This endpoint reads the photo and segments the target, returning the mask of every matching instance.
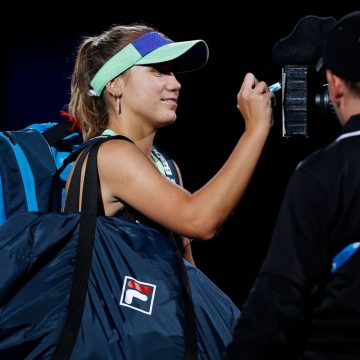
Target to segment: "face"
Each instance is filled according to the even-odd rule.
[[[121,100],[121,112],[129,116],[144,119],[150,123],[150,125],[156,128],[162,127],[172,123],[176,120],[176,115],[177,103],[181,86],[171,71],[172,67],[170,62],[143,66],[134,66],[124,74],[124,85]]]

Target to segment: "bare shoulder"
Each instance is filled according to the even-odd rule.
[[[149,161],[145,155],[134,143],[125,140],[115,139],[107,141],[101,145],[98,155],[98,166],[100,172],[104,171],[108,174],[120,171],[120,169],[128,171],[131,171],[131,169],[138,169],[135,171],[139,171],[138,167],[143,167],[144,163],[148,163]]]
[[[132,153],[141,153],[140,149],[132,142],[130,141],[119,139],[113,139],[105,142],[100,146],[99,152],[99,156],[101,159],[110,157],[112,158],[123,155],[127,156]]]

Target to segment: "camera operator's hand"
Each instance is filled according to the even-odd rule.
[[[245,121],[245,128],[247,132],[258,131],[266,131],[268,132],[273,124],[273,113],[272,108],[275,98],[273,93],[269,91],[266,83],[262,81],[259,82],[252,73],[247,73],[244,78],[244,80],[237,96],[238,107]]]

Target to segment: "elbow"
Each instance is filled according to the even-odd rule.
[[[207,231],[209,232],[205,232],[199,237],[197,237],[197,239],[202,240],[210,240],[214,238],[217,234],[217,232],[211,231]]]
[[[190,236],[200,240],[210,240],[214,238],[218,233],[220,229],[219,228],[219,227],[214,224],[212,224],[208,221],[204,221],[206,222],[193,222],[191,228],[192,228],[190,232],[193,234]]]

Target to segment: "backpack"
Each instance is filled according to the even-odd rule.
[[[78,146],[83,142],[80,132],[75,131],[76,123],[67,121],[56,123],[38,123],[30,125],[23,129],[15,131],[0,131],[0,224],[4,223],[7,219],[14,215],[30,211],[57,211],[61,209],[66,180],[72,164],[63,165],[65,158]]]
[[[15,131],[0,131],[0,225],[13,215],[33,211],[60,211],[64,201],[66,180],[73,164],[74,156],[89,142],[83,143],[81,134],[79,125],[72,120],[55,123],[40,123],[32,124],[23,129]],[[152,154],[162,165],[165,175],[172,181],[179,184],[179,180],[173,160],[153,145]],[[75,131],[77,125],[79,128]]]

